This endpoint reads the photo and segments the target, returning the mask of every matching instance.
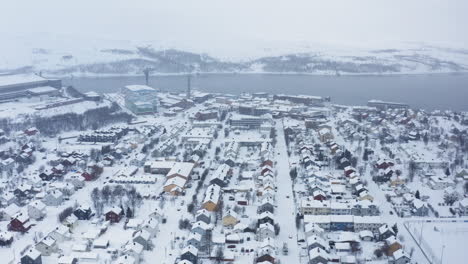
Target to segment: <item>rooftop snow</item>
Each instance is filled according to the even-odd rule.
[[[19,75],[0,75],[0,88],[17,85],[23,84],[27,84],[41,82],[47,82],[47,79],[44,78],[37,75],[27,74],[29,75],[23,74]]]

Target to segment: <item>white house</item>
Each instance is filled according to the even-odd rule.
[[[259,241],[263,241],[266,238],[274,238],[275,236],[275,230],[273,225],[268,222],[260,224],[258,230],[257,229],[258,239]]]
[[[46,205],[51,206],[58,206],[62,204],[64,199],[62,192],[58,190],[54,190],[49,192],[44,196],[43,201]]]
[[[459,201],[459,209],[460,215],[467,216],[468,214],[468,198],[464,198],[463,200]]]
[[[42,202],[38,200],[30,202],[27,207],[29,217],[35,220],[38,220],[43,218],[46,214],[46,205]]]
[[[39,251],[43,256],[49,256],[53,253],[57,253],[59,249],[55,239],[49,236],[46,236],[39,242],[35,245],[35,249]]]

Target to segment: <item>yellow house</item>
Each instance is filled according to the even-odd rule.
[[[178,195],[182,193],[184,189],[186,184],[186,180],[182,178],[178,177],[173,177],[175,178],[168,179],[165,184],[163,188],[164,192],[170,193],[173,195]]]
[[[209,201],[204,203],[203,202],[202,208],[203,208],[207,210],[212,212],[217,210],[217,204],[211,201]]]
[[[359,200],[368,200],[372,202],[374,200],[373,196],[372,196],[366,191],[362,192],[361,192],[359,196]]]
[[[230,226],[232,227],[238,223],[238,218],[237,213],[231,210],[228,210],[223,218],[223,225],[226,226]]]
[[[405,184],[405,180],[400,178],[401,177],[397,177],[393,179],[391,179],[391,183],[390,183],[392,187],[395,187],[400,186]]]
[[[219,201],[221,189],[220,186],[216,185],[217,184],[212,184],[207,188],[206,192],[205,197],[202,203],[202,207],[209,211],[216,211]]]

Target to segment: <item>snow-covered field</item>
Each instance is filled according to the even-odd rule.
[[[466,239],[468,236],[468,220],[446,220],[448,221],[433,220],[432,222],[426,221],[408,221],[406,224],[409,230],[421,246],[426,254],[432,259],[434,264],[451,263],[461,263],[460,260],[468,259],[468,247]]]

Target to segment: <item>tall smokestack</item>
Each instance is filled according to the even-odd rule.
[[[187,99],[190,99],[191,97],[191,75],[188,75],[187,82],[187,91],[186,95]]]

